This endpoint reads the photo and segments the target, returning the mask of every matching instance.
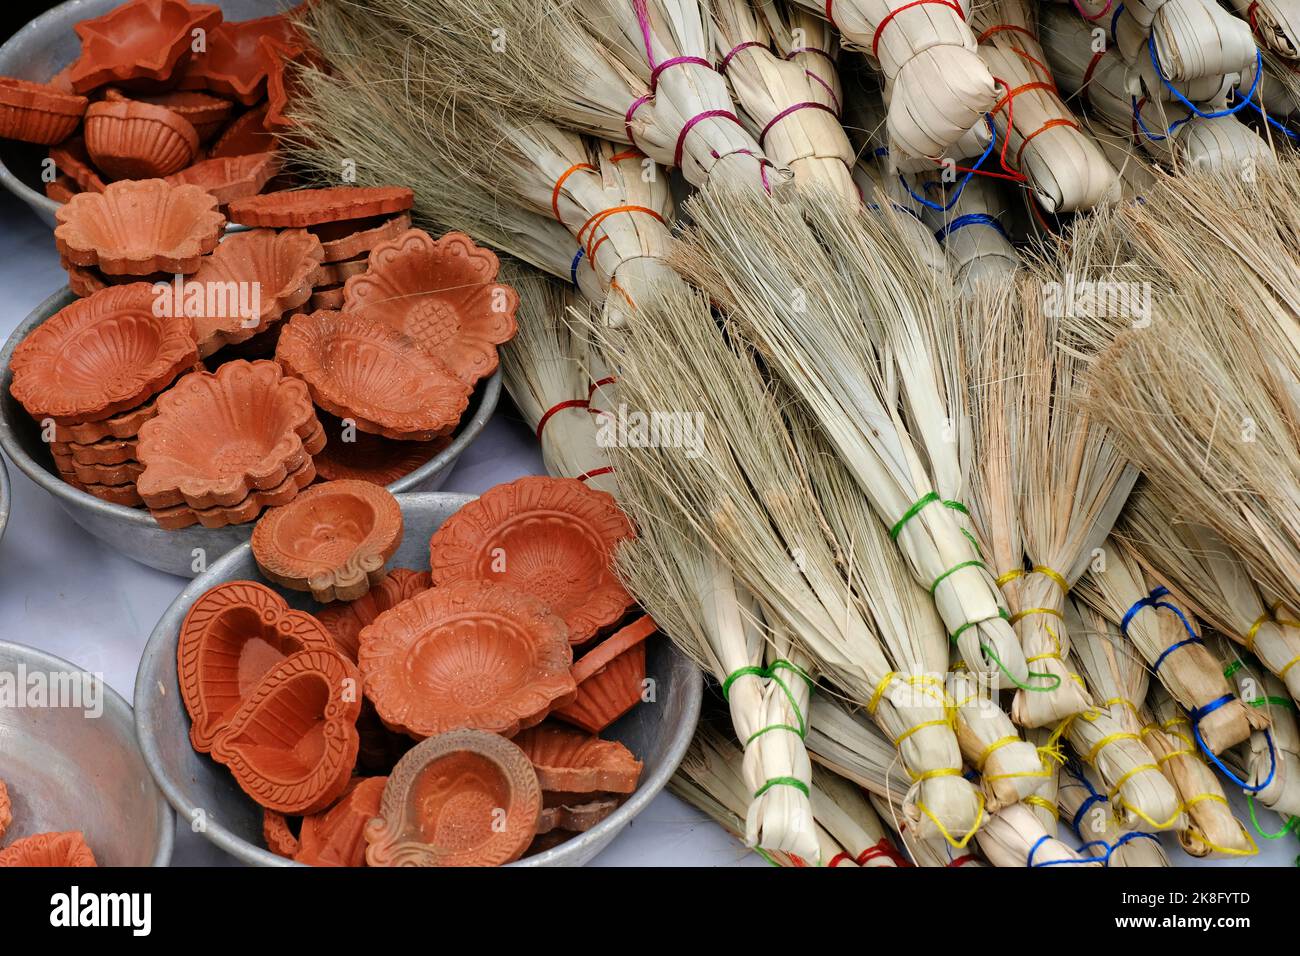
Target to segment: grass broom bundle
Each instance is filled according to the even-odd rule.
[[[1140,660],[1101,616],[1073,600],[1066,610],[1077,636],[1072,662],[1102,701],[1101,705],[1062,724],[1057,733],[1064,735],[1084,764],[1093,770],[1104,788],[1107,800],[1117,817],[1129,828],[1167,829],[1183,827],[1186,820],[1176,789],[1162,773],[1155,756],[1141,737],[1142,722],[1140,708],[1145,696],[1148,681]]]
[[[995,812],[1005,806],[1037,796],[1050,784],[1053,773],[1048,761],[1032,743],[1022,739],[986,683],[964,670],[953,670],[948,676],[946,687],[956,709],[958,741],[967,764],[977,773],[989,812]]]
[[[854,164],[853,180],[862,194],[869,209],[876,212],[885,204],[898,211],[898,228],[903,240],[909,243],[920,260],[931,270],[942,274],[948,272],[948,265],[944,252],[932,232],[913,210],[908,197],[896,178],[888,178],[876,157],[863,156]]]
[[[1052,867],[1064,865],[1096,867],[1102,865],[1101,861],[1079,853],[1057,838],[1054,830],[1045,829],[1037,816],[1025,804],[1013,804],[993,815],[977,837],[981,850],[994,867]]]
[[[1116,173],[1060,97],[1038,38],[1033,16],[1024,0],[989,0],[974,7],[971,24],[980,37],[980,56],[1005,89],[992,111],[1004,157],[1010,159],[1010,166],[1024,175],[1039,204],[1049,213],[1085,210],[1116,196]]]
[[[969,838],[982,815],[974,790],[960,775],[960,760],[939,676],[902,671],[908,662],[891,660],[857,595],[848,590],[827,539],[819,505],[802,477],[802,467],[773,397],[749,354],[724,338],[701,295],[665,286],[664,297],[633,326],[604,338],[607,347],[618,350],[620,393],[630,407],[646,411],[688,407],[698,415],[704,438],[693,458],[672,449],[611,449],[622,486],[633,472],[639,481],[660,485],[660,499],[651,503],[647,494],[628,497],[627,510],[638,524],[646,523],[640,508],[672,509],[679,520],[694,523],[730,569],[758,598],[768,619],[781,625],[815,665],[815,670],[868,709],[900,748],[904,766],[915,780],[906,809],[921,832],[934,831],[957,843]]]
[[[797,185],[813,183],[839,195],[847,202],[857,202],[859,198],[850,173],[855,155],[835,108],[825,103],[828,87],[818,74],[773,52],[767,22],[750,0],[711,0],[715,51],[720,59],[719,71],[728,79],[747,126],[767,155],[780,167],[790,169]]]
[[[1161,76],[1170,81],[1188,81],[1202,78],[1231,76],[1234,83],[1252,67],[1256,59],[1256,48],[1250,25],[1209,0],[1142,0],[1125,5],[1115,35],[1127,61],[1140,67],[1158,69]],[[1164,85],[1158,80],[1146,83],[1153,94]]]
[[[1110,810],[1106,796],[1101,791],[1094,771],[1084,765],[1072,764],[1064,767],[1058,798],[1063,817],[1080,843],[1080,853],[1104,859],[1106,867],[1165,867],[1171,865],[1162,846],[1154,834],[1125,827]]]
[[[1149,700],[1150,715],[1143,736],[1167,776],[1177,789],[1186,812],[1187,825],[1176,834],[1181,847],[1191,856],[1201,858],[1212,855],[1229,858],[1255,856],[1258,848],[1246,829],[1234,815],[1217,776],[1202,758],[1189,734],[1190,722],[1186,714],[1158,681],[1152,688]]]
[[[1042,768],[1044,772],[1043,782],[1038,791],[1023,798],[1021,802],[1035,814],[1048,832],[1054,832],[1060,821],[1059,794],[1063,756],[1053,738],[1053,730],[1049,728],[1026,728],[1024,732],[1026,742],[1032,745],[1041,756]]]
[[[833,109],[837,116],[843,116],[844,96],[843,84],[838,69],[839,45],[836,33],[827,21],[814,14],[808,9],[799,7],[793,0],[753,0],[764,21],[778,52],[786,59],[803,68],[813,82],[812,90],[813,100]]]
[[[1252,654],[1272,673],[1284,681],[1291,698],[1300,697],[1300,623],[1295,622],[1296,614],[1279,605],[1270,606],[1249,576],[1243,563],[1211,528],[1174,518],[1176,510],[1157,496],[1149,486],[1142,486],[1132,497],[1116,529],[1116,536],[1162,584],[1178,595],[1179,602]]]
[[[702,191],[689,201],[693,226],[673,260],[717,301],[818,424],[905,555],[913,576],[934,595],[942,619],[972,668],[1002,673],[1023,684],[1028,671],[987,568],[983,566],[960,501],[962,472],[951,438],[954,421],[941,396],[955,390],[942,386],[919,332],[918,319],[930,312],[938,324],[945,298],[898,230],[891,211],[850,210],[834,199],[800,196],[777,217],[765,198],[726,188]],[[908,427],[894,398],[901,393],[908,408]],[[898,343],[882,356],[887,335]],[[815,230],[803,213],[818,219]]]
[[[982,115],[990,109],[996,94],[993,79],[977,55],[975,39],[966,21],[968,7],[958,2],[917,4],[906,0],[796,0],[801,5],[826,17],[842,36],[843,42],[867,53],[884,76],[889,95],[888,122],[891,140],[912,157],[930,157],[942,155],[974,126],[983,122]]]
[[[1220,658],[1243,699],[1266,714],[1271,722],[1268,732],[1255,731],[1248,742],[1226,756],[1238,779],[1247,781],[1251,789],[1247,790],[1248,799],[1289,818],[1300,814],[1300,733],[1298,729],[1294,700],[1289,704],[1285,689],[1275,677],[1258,667],[1251,658],[1241,655],[1222,639],[1217,648]]]
[[[1292,0],[1232,0],[1232,8],[1248,23],[1263,47],[1283,59],[1292,61],[1300,59],[1300,6]]]
[[[906,846],[912,857],[912,864],[919,867],[940,868],[982,867],[988,865],[977,856],[971,846],[957,852],[941,841],[929,842],[918,840],[908,841],[907,828],[897,804],[874,793],[868,792],[868,798],[880,818],[885,821],[896,838],[896,842]]]
[[[841,857],[828,858],[827,866],[854,864],[860,867],[894,867],[909,865],[893,845],[880,818],[861,789],[846,779],[820,766],[813,767],[813,786],[812,799],[815,817],[845,850]]]
[[[958,195],[948,197],[945,202],[922,206],[921,217],[943,247],[955,285],[963,295],[970,296],[977,285],[984,282],[998,283],[1007,281],[1020,265],[1020,256],[1009,238],[1003,219],[1007,210],[1006,198],[997,181],[982,177],[973,177],[966,181]],[[920,192],[928,196],[943,195],[929,190],[929,184],[937,181],[932,177],[920,181]]]
[[[1224,677],[1215,657],[1202,641],[1197,624],[1185,609],[1178,607],[1152,577],[1145,574],[1135,556],[1116,541],[1108,541],[1079,589],[1082,599],[1119,628],[1174,697],[1194,717],[1193,730],[1199,746],[1211,756],[1247,739],[1252,730],[1267,727],[1267,720],[1238,699]]]
[[[1269,115],[1280,122],[1293,118],[1300,109],[1300,63],[1280,57],[1269,49],[1263,49],[1264,76],[1260,80],[1259,100]]]

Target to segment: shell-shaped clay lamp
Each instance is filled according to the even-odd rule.
[[[365,828],[366,862],[372,866],[498,866],[519,858],[533,839],[542,809],[541,792],[533,767],[519,749],[502,736],[473,730],[458,730],[432,737],[412,748],[396,765],[384,790],[378,817]]]
[[[211,158],[198,162],[165,178],[172,185],[196,185],[203,189],[223,204],[237,199],[255,195],[280,172],[282,163],[278,153],[269,151],[237,156]]]
[[[564,623],[535,598],[505,586],[482,581],[465,581],[425,591],[387,611],[361,631],[358,660],[365,691],[386,724],[420,738],[467,726],[509,736],[542,720],[552,706],[570,701],[576,689],[569,671],[571,652]]]
[[[137,456],[146,469],[136,482],[140,497],[152,508],[167,508],[182,504],[195,509],[238,506],[252,491],[274,489],[311,458],[304,436],[323,435],[304,384],[284,376],[276,362],[229,361],[214,373],[196,372],[185,376],[158,399],[158,414],[140,428]]]
[[[361,311],[415,340],[423,349],[441,359],[459,378],[470,384],[493,373],[498,365],[497,346],[509,341],[517,330],[518,295],[511,286],[496,282],[500,263],[492,251],[477,246],[468,236],[452,232],[435,241],[423,230],[413,229],[394,239],[376,246],[370,253],[367,272],[346,281],[344,296],[344,311]]]
[[[198,360],[190,323],[184,316],[155,316],[156,292],[146,283],[134,283],[105,289],[70,304],[29,333],[13,352],[11,393],[33,417],[71,426],[106,419],[141,405]]]
[[[382,797],[388,778],[383,775],[354,782],[341,800],[334,807],[303,819],[298,849],[294,857],[297,862],[313,866],[336,867],[359,867],[365,864],[366,843],[363,834],[365,826],[379,814]]]
[[[207,141],[220,129],[232,112],[233,105],[230,101],[197,91],[172,90],[159,94],[140,94],[130,97],[139,101],[167,108],[189,122],[194,128],[201,141]]]
[[[195,750],[209,752],[215,737],[263,677],[275,666],[290,655],[308,649],[333,650],[328,631],[312,615],[290,608],[281,596],[264,585],[251,581],[230,581],[209,589],[194,602],[181,625],[177,647],[178,682],[183,700],[191,719],[190,739]]]
[[[360,707],[355,668],[337,651],[315,649],[296,652],[273,667],[247,697],[226,726],[218,734],[210,751],[213,759],[229,767],[241,789],[263,807],[285,814],[311,814],[327,808],[346,790],[357,756],[359,741],[355,725]]]
[[[278,233],[270,230],[255,230],[228,236],[204,261],[183,288],[197,290],[204,294],[190,301],[187,294],[185,311],[193,319],[195,336],[201,357],[207,357],[224,346],[245,341],[306,302],[313,289],[313,276],[320,264],[323,251],[319,239],[302,230],[291,230]],[[248,294],[244,301],[232,302],[229,294],[212,295],[233,289],[257,289],[257,302]]]
[[[364,481],[335,481],[315,485],[300,493],[287,505],[267,511],[257,523],[252,536],[252,551],[261,572],[271,581],[296,590],[310,591],[317,602],[350,601],[359,598],[384,577],[384,566],[401,543],[403,527],[401,510],[394,496],[383,487]]]
[[[86,147],[97,168],[113,179],[146,179],[166,176],[193,164],[199,150],[199,136],[190,122],[166,107],[118,97],[91,104],[86,113],[84,133]]]
[[[0,868],[7,867],[84,868],[98,865],[91,850],[80,831],[67,831],[36,834],[14,842],[0,852]]]
[[[421,592],[430,589],[431,581],[428,572],[418,572],[404,568],[393,568],[363,596],[353,601],[333,604],[317,612],[315,616],[329,632],[337,649],[355,663],[358,654],[360,630],[377,620],[379,615]]]
[[[643,615],[601,642],[575,662],[571,672],[578,685],[578,694],[571,704],[555,711],[554,715],[593,733],[598,733],[640,702],[646,673],[645,640],[657,630],[657,624],[647,615]]]
[[[200,30],[209,35],[223,20],[219,6],[193,4],[179,0],[129,0],[100,17],[81,21],[73,27],[81,41],[81,54],[68,70],[67,77],[76,93],[84,93],[106,84],[139,81],[165,82],[189,59],[194,31]]]
[[[535,596],[565,619],[573,645],[582,643],[620,618],[633,601],[613,571],[612,558],[618,543],[633,534],[630,522],[609,494],[591,489],[578,480],[533,476],[496,486],[459,510],[435,532],[430,541],[431,573],[436,585],[471,579],[495,581]]]
[[[541,787],[547,792],[582,793],[605,792],[626,794],[634,791],[642,770],[642,763],[621,743],[600,738],[569,727],[549,722],[522,731],[513,739],[534,764]]]
[[[358,430],[390,438],[426,441],[451,433],[469,405],[470,388],[454,376],[438,358],[420,349],[412,340],[363,314],[326,311],[294,316],[281,331],[275,357],[289,374],[306,382],[315,402],[335,416],[354,420]]]
[[[97,268],[107,276],[147,276],[158,272],[190,274],[198,269],[202,256],[215,249],[226,222],[214,198],[196,185],[172,185],[160,179],[114,182],[105,187],[103,193],[85,192],[77,194],[56,210],[55,240],[59,253],[74,265]]]

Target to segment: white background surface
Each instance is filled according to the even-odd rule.
[[[120,556],[76,525],[49,496],[9,463],[8,468],[14,499],[9,524],[0,543],[0,639],[33,645],[102,675],[130,703],[138,660],[154,624],[185,584],[185,580],[146,567]],[[767,865],[703,815],[668,793],[661,793],[592,865]],[[0,340],[4,339],[42,300],[66,284],[49,228],[8,193],[0,194]],[[533,437],[504,398],[492,423],[460,459],[443,490],[478,494],[498,483],[543,470]],[[173,865],[229,865],[237,861],[178,823]],[[1260,840],[1261,854],[1248,864],[1290,865],[1300,848],[1294,838],[1274,841]],[[1170,860],[1177,866],[1198,863],[1177,848],[1169,834],[1163,837]],[[1240,820],[1247,820],[1240,794],[1230,794]],[[1260,822],[1267,828],[1277,826],[1277,817],[1265,811]],[[1241,860],[1210,861],[1208,865],[1241,865]]]

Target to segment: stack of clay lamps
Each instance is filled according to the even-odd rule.
[[[157,395],[197,364],[198,355],[189,320],[183,316],[156,316],[154,310],[155,295],[149,284],[137,283],[105,289],[66,307],[31,332],[15,349],[10,365],[14,375],[10,391],[40,425],[62,479],[103,500],[131,507],[142,503],[135,484],[142,471],[136,434],[157,412]]]
[[[7,847],[0,849],[0,868],[11,867],[93,867],[98,865],[81,831],[39,833],[14,841]],[[4,781],[0,779],[0,842],[13,821],[12,801]]]
[[[264,507],[287,504],[316,477],[312,457],[327,441],[303,382],[285,376],[275,362],[238,360],[225,363],[214,373],[203,371],[188,374],[158,400],[157,415],[141,428],[136,452],[144,469],[137,480],[137,491],[160,526],[176,530],[197,523],[210,528],[253,521]]]
[[[177,0],[129,0],[102,16],[75,25],[82,47],[79,57],[44,84],[0,76],[0,137],[49,146],[54,176],[44,182],[46,195],[62,203],[81,192],[101,192],[106,182],[164,177],[175,183],[202,186],[222,204],[261,192],[281,171],[276,132],[288,129],[284,117],[296,92],[285,82],[286,64],[312,56],[310,48],[289,13],[245,21],[224,22],[220,7]],[[195,36],[204,37],[198,51]]]

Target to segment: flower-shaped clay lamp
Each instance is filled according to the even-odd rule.
[[[595,792],[628,793],[634,792],[643,766],[626,747],[619,742],[606,740],[563,725],[548,722],[523,731],[513,739],[534,764],[543,791],[586,794]]]
[[[429,589],[431,582],[428,572],[418,572],[404,568],[394,568],[363,596],[353,601],[336,603],[318,611],[316,617],[329,632],[336,648],[355,662],[358,655],[360,631],[375,621],[379,615],[421,592]]]
[[[222,20],[219,6],[190,4],[181,0],[131,0],[116,7],[104,16],[79,22],[73,27],[81,41],[81,54],[68,70],[68,79],[76,93],[84,93],[110,83],[166,83],[190,58],[195,30],[202,30],[209,39]]]
[[[81,868],[98,866],[93,854],[80,831],[68,831],[36,834],[16,841],[0,852],[0,868],[8,867]]]

